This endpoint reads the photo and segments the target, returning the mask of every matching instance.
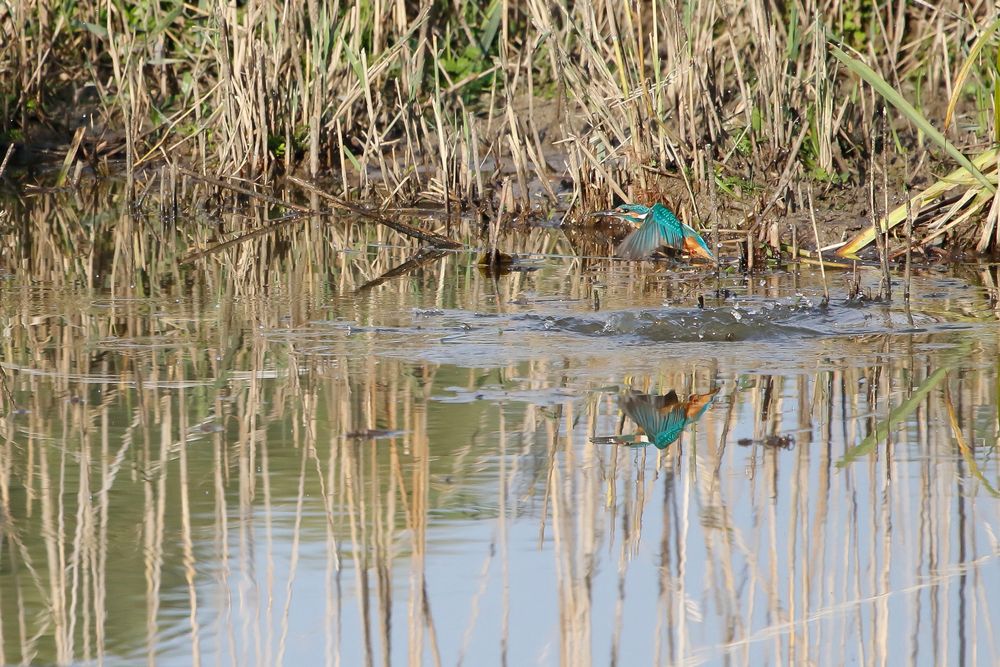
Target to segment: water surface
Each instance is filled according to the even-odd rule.
[[[5,280],[0,286],[5,386],[14,402],[0,425],[0,663],[207,664],[872,664],[998,664],[996,591],[1000,589],[996,267],[922,267],[914,278],[912,303],[848,302],[844,274],[830,274],[831,303],[824,305],[819,270],[776,268],[750,278],[679,265],[632,265],[591,257],[556,229],[526,230],[504,241],[506,249],[533,254],[527,270],[494,277],[476,269],[474,253],[448,254],[380,283],[379,276],[414,256],[414,248],[358,222],[311,223],[262,236],[184,266],[177,258],[263,220],[267,211],[164,226],[155,212],[93,211],[92,202],[56,193],[14,208],[15,230],[3,240]],[[618,409],[618,395],[626,386],[655,394],[719,392],[706,413],[666,450],[609,444],[600,437],[635,431]],[[877,292],[878,275],[861,271],[864,288]]]

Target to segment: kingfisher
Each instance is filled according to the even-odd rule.
[[[714,260],[714,256],[702,236],[690,226],[680,221],[672,211],[664,205],[657,203],[651,207],[635,204],[623,204],[612,210],[595,212],[596,216],[610,217],[624,221],[636,227],[616,248],[616,254],[624,259],[635,260],[645,259],[663,246],[687,252],[693,257]]]
[[[705,413],[719,389],[718,387],[707,393],[690,395],[686,401],[680,401],[675,391],[671,390],[666,395],[644,394],[629,388],[619,396],[619,406],[626,416],[632,419],[658,449],[662,450],[679,438],[683,430],[686,426],[695,422]]]

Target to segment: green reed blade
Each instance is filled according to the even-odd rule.
[[[835,46],[831,45],[832,52],[847,68],[862,78],[932,140],[945,150],[951,157],[974,176],[986,190],[992,193],[996,192],[996,188],[970,160],[963,154],[915,108],[897,91],[877,73],[862,62]]]

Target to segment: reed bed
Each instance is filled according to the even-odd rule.
[[[741,4],[651,2],[496,0],[485,4],[321,1],[291,4],[260,0],[243,5],[222,2],[117,4],[43,1],[0,5],[0,79],[4,91],[0,133],[36,153],[54,134],[68,139],[54,150],[67,166],[126,173],[179,161],[200,172],[268,180],[277,174],[302,173],[351,198],[402,205],[418,202],[483,209],[494,214],[569,208],[569,219],[617,200],[668,200],[700,225],[721,214],[767,238],[774,214],[806,210],[803,180],[823,186],[866,183],[873,125],[884,100],[843,65],[842,53],[860,61],[967,153],[982,154],[997,137],[995,5],[991,2],[873,3],[866,0],[799,0],[776,7],[761,0]],[[928,176],[937,157],[926,143],[925,127],[911,117],[893,116],[893,156],[909,165],[886,181],[885,189],[901,193],[914,175]],[[984,196],[964,221],[995,220]],[[980,251],[992,247],[993,224],[979,225]],[[710,195],[716,188],[724,195],[720,211]],[[937,101],[952,99],[947,115]]]

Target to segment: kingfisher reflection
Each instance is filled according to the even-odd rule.
[[[628,388],[619,395],[619,406],[626,417],[632,420],[638,427],[636,433],[630,436],[619,435],[593,438],[595,444],[617,444],[640,445],[650,443],[662,450],[678,439],[686,426],[695,422],[705,413],[719,390],[718,386],[709,392],[701,394],[692,394],[684,401],[680,400],[675,390],[671,390],[665,394],[647,394]],[[640,439],[644,433],[646,440]]]

